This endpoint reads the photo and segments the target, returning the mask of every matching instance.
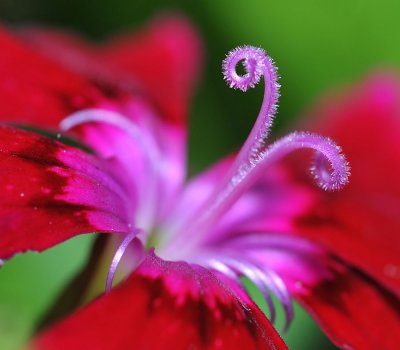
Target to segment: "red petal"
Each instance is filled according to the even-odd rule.
[[[128,211],[122,189],[102,169],[101,164],[91,157],[78,150],[42,136],[12,128],[0,127],[0,137],[2,141],[0,149],[0,188],[2,194],[0,198],[0,259],[7,259],[16,253],[28,250],[43,250],[80,233],[99,232],[128,232]]]
[[[0,28],[0,74],[1,78],[0,87],[0,120],[31,124],[44,127],[57,127],[60,120],[67,115],[77,110],[94,106],[98,106],[108,98],[95,84],[80,76],[67,70],[59,65],[25,46]]]
[[[212,350],[221,349],[287,349],[282,340],[262,313],[241,290],[233,286],[228,287],[207,270],[196,265],[190,265],[183,262],[165,262],[151,255],[123,284],[113,290],[110,294],[103,296],[38,337],[33,344],[35,348],[43,350],[82,349],[95,348],[99,350],[128,349],[144,350],[149,349],[181,350],[194,349]]]
[[[322,282],[310,289],[308,293],[296,295],[298,299],[315,318],[328,335],[341,349],[386,350],[398,350],[399,342],[398,332],[400,323],[400,300],[365,276],[340,264],[336,264],[336,272],[334,278]]]
[[[158,115],[171,122],[181,123],[186,119],[188,110],[189,100],[192,94],[193,83],[197,76],[201,59],[200,40],[189,22],[181,17],[158,19],[136,34],[132,34],[113,39],[109,44],[98,47],[89,44],[67,33],[53,32],[39,29],[27,31],[24,36],[33,44],[58,60],[83,74],[96,77],[140,93],[151,99],[151,105],[159,109]]]
[[[352,168],[350,184],[341,191],[334,193],[326,193],[310,188],[310,193],[314,192],[315,201],[296,222],[296,229],[301,235],[321,244],[340,257],[358,267],[400,295],[400,169],[398,165],[400,161],[400,87],[392,76],[376,76],[363,84],[356,91],[337,101],[329,101],[318,113],[322,117],[314,129],[330,136],[342,146]]]
[[[199,39],[190,24],[184,19],[176,18],[156,21],[144,31],[134,36],[127,36],[118,40],[104,49],[106,61],[132,78],[154,99],[154,103],[160,108],[161,114],[171,121],[181,123],[186,119],[188,110],[188,103],[191,96],[192,87],[200,66],[201,54]]]
[[[342,349],[355,349],[372,350],[376,349],[389,350],[394,350],[398,348],[399,338],[397,334],[400,323],[400,300],[366,275],[346,265],[320,248],[294,238],[281,236],[276,238],[269,247],[262,247],[255,241],[251,258],[256,260],[267,269],[273,269],[282,279],[293,296],[311,313],[328,336]],[[246,245],[245,238],[243,239],[241,253],[245,255]]]

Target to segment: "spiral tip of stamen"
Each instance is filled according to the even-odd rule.
[[[328,148],[330,148],[329,157],[325,158],[321,153],[316,154],[315,158],[310,170],[313,177],[317,185],[322,189],[326,191],[337,191],[341,189],[349,182],[350,172],[350,165],[343,153],[341,147],[329,138],[325,138]]]
[[[276,79],[277,80],[276,68],[272,60],[262,48],[245,45],[246,46],[241,46],[234,49],[227,54],[222,66],[224,79],[231,88],[238,89],[245,92],[250,88],[253,88],[260,80],[263,75],[266,68],[271,68]],[[242,75],[238,74],[236,69],[239,62],[242,62],[246,74]]]

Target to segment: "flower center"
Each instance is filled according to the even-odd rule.
[[[311,149],[316,153],[311,171],[318,186],[325,190],[332,191],[337,190],[347,183],[349,175],[349,167],[339,147],[331,140],[315,134],[304,132],[294,132],[270,144],[266,144],[277,108],[280,87],[276,68],[272,60],[262,49],[249,46],[244,46],[235,49],[229,53],[223,63],[224,79],[231,88],[245,91],[255,86],[264,76],[265,86],[264,97],[258,117],[246,141],[232,162],[222,180],[214,186],[208,197],[196,203],[196,209],[187,208],[172,214],[167,223],[155,222],[160,188],[160,173],[159,168],[162,152],[152,135],[147,134],[128,119],[114,112],[97,109],[81,111],[65,119],[61,126],[66,131],[78,125],[96,122],[107,123],[125,132],[139,152],[139,158],[144,165],[142,171],[146,179],[146,186],[136,186],[136,193],[130,193],[133,204],[131,209],[135,216],[132,230],[124,237],[116,251],[109,270],[106,286],[107,291],[111,289],[114,276],[123,255],[128,247],[132,247],[136,261],[131,264],[136,264],[143,258],[144,246],[148,249],[157,248],[157,254],[167,260],[187,260],[221,272],[240,282],[242,276],[248,277],[261,289],[265,286],[274,293],[284,306],[289,324],[293,314],[288,290],[282,280],[273,270],[245,257],[239,249],[233,250],[228,247],[209,247],[205,243],[220,220],[249,189],[258,180],[263,177],[270,166],[292,152],[301,149]],[[272,320],[274,308],[266,290],[265,295],[270,305]],[[238,73],[237,68],[241,64],[244,72]],[[138,229],[138,225],[147,230]],[[182,199],[186,193],[184,188]],[[177,207],[181,204],[178,199]],[[127,162],[125,158],[120,161]]]
[[[169,249],[164,253],[168,256],[173,256],[177,251],[184,255],[188,254],[193,247],[200,245],[212,228],[221,218],[256,181],[261,178],[271,165],[295,150],[310,149],[315,152],[314,162],[311,168],[311,172],[318,186],[327,191],[334,191],[340,189],[348,182],[349,172],[349,166],[338,145],[330,139],[315,134],[304,132],[294,132],[280,139],[269,145],[266,143],[276,111],[280,88],[277,71],[272,59],[267,55],[263,49],[250,46],[243,46],[232,50],[227,56],[223,63],[223,70],[224,78],[230,87],[244,91],[255,86],[264,75],[265,86],[264,99],[257,119],[247,139],[234,160],[222,181],[215,187],[211,194],[195,212],[184,220],[180,227],[169,233],[168,242],[175,241],[169,246],[173,247],[173,251]],[[237,74],[236,67],[241,62],[245,70],[245,74]]]

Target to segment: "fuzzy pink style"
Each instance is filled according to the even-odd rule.
[[[399,216],[396,209],[400,199],[399,170],[393,168],[393,162],[400,159],[398,85],[390,75],[374,77],[342,100],[321,109],[321,118],[309,126],[313,132],[294,132],[271,143],[267,141],[279,98],[278,74],[273,62],[263,49],[247,46],[230,51],[223,63],[224,78],[230,87],[244,91],[255,86],[263,77],[265,84],[264,100],[252,131],[237,154],[226,158],[191,180],[186,182],[186,115],[190,89],[197,74],[201,53],[197,35],[187,22],[180,18],[159,19],[137,34],[118,39],[102,46],[90,45],[65,33],[36,30],[25,31],[18,40],[5,31],[0,31],[0,73],[1,119],[20,125],[27,125],[55,132],[55,139],[4,124],[0,129],[0,186],[3,194],[0,203],[0,258],[4,260],[27,250],[41,251],[76,235],[95,232],[113,234],[120,242],[111,263],[104,295],[59,322],[34,338],[29,346],[40,350],[53,349],[287,349],[274,327],[275,307],[270,296],[274,294],[286,312],[286,330],[293,318],[292,298],[298,300],[315,318],[330,338],[342,349],[393,350],[398,346],[400,271]],[[240,281],[244,275],[262,291],[269,306],[269,318],[263,314],[243,289]],[[113,288],[113,279],[121,259],[128,249],[132,271],[123,283]],[[303,155],[290,153],[305,149],[315,152],[311,172],[315,184],[305,175]],[[352,179],[348,185],[349,167],[337,143],[313,131],[330,135],[342,145],[352,166]],[[90,149],[90,153],[64,143],[65,137],[73,138]],[[246,73],[240,76],[235,69],[242,63]],[[364,154],[374,139],[374,149]]]

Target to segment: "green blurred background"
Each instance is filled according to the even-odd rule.
[[[282,86],[282,95],[276,129],[284,129],[321,95],[338,86],[352,82],[368,72],[379,67],[399,67],[400,63],[400,2],[396,0],[347,0],[325,1],[321,0],[285,1],[245,1],[224,0],[214,1],[108,0],[0,0],[0,19],[11,26],[23,23],[60,26],[74,29],[93,39],[101,39],[125,29],[139,26],[158,13],[177,11],[191,18],[203,37],[206,60],[202,79],[199,85],[191,112],[190,137],[190,168],[193,173],[240,145],[253,123],[261,102],[262,86],[245,94],[227,88],[221,77],[221,60],[230,49],[241,44],[250,44],[264,47],[275,60],[279,68]],[[42,254],[29,253],[11,260],[0,270],[0,350],[16,349],[29,335],[36,321],[51,303],[58,293],[84,262],[92,241],[92,237],[79,237]],[[285,337],[291,349],[335,349],[305,313],[298,308],[295,321]]]

